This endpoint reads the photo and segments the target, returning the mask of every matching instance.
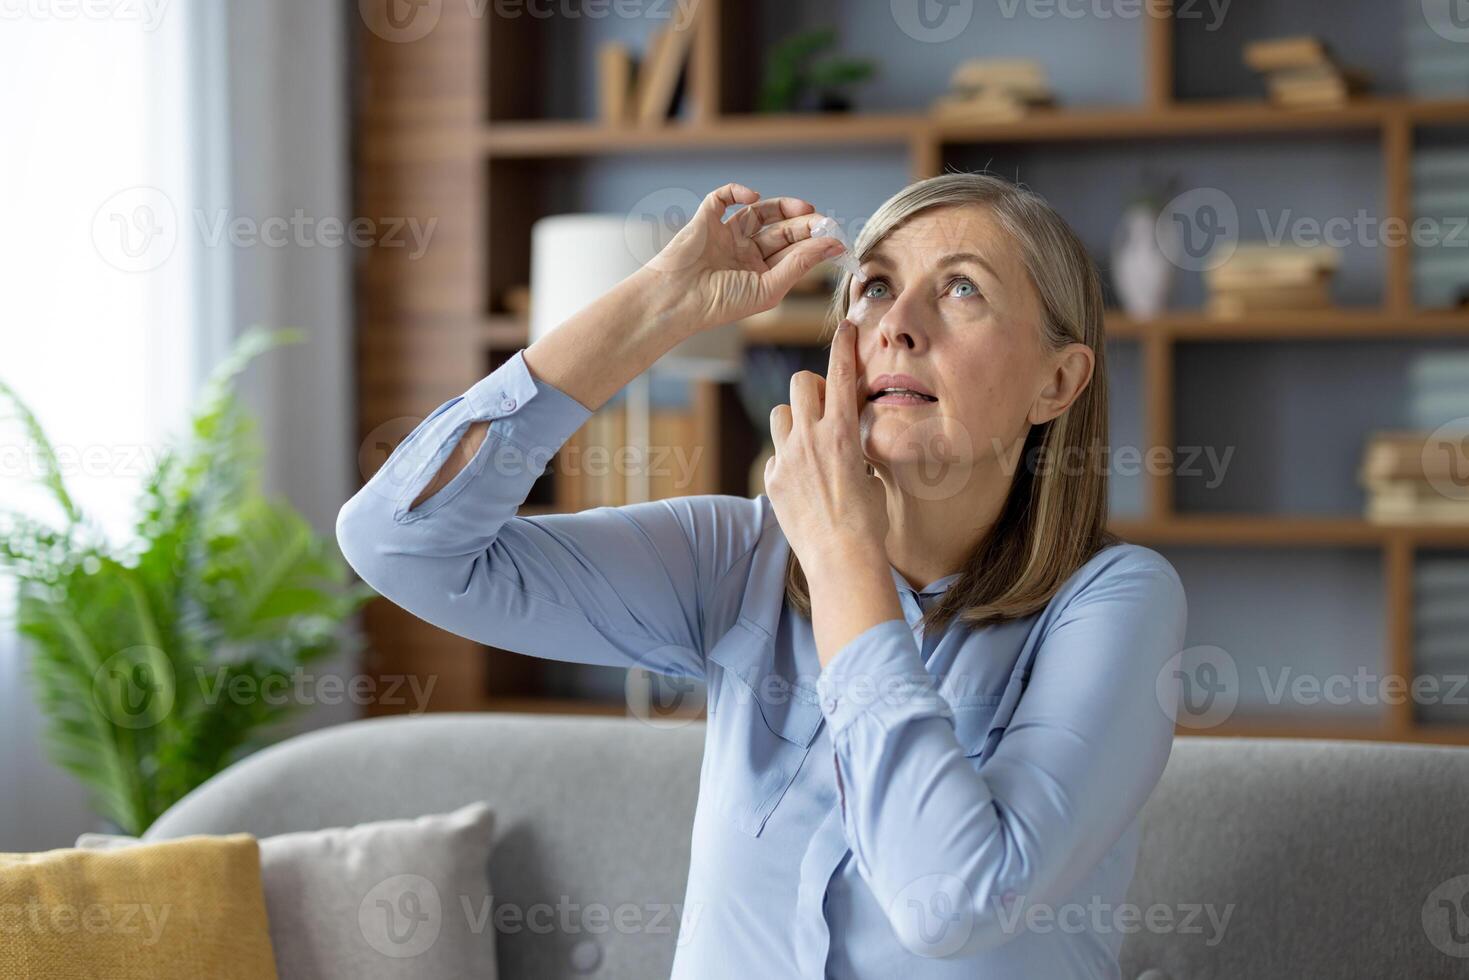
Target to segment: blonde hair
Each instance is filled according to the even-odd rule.
[[[1108,420],[1102,287],[1094,263],[1081,242],[1059,214],[1036,193],[992,174],[955,172],[913,182],[884,203],[862,229],[852,247],[859,262],[898,227],[917,214],[937,207],[975,205],[985,207],[1015,243],[1044,313],[1039,327],[1043,342],[1053,351],[1077,341],[1092,349],[1095,359],[1091,381],[1061,416],[1029,429],[1002,513],[965,561],[959,576],[924,617],[924,628],[945,626],[954,619],[975,627],[1025,617],[1044,608],[1064,582],[1097,551],[1117,540],[1107,530],[1107,476],[1104,462]],[[810,617],[809,588],[794,551],[787,562],[786,596],[803,615]],[[843,272],[828,312],[828,334],[848,311],[851,275]],[[1076,473],[1059,464],[1078,456],[1087,463]]]

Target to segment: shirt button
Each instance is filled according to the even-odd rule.
[[[514,411],[517,406],[517,401],[512,397],[504,397],[500,404],[501,411],[509,412]]]
[[[827,696],[824,700],[824,704],[825,710],[829,713],[835,712],[837,708],[837,698],[834,696]]]

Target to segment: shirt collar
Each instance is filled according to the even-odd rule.
[[[936,595],[941,594],[958,579],[961,573],[952,573],[938,579],[921,589],[915,590],[898,570],[890,564],[890,568],[895,584],[900,591],[904,590],[923,595]]]

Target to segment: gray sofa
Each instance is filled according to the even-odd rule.
[[[1147,806],[1139,865],[1128,900],[1139,912],[1101,909],[1095,914],[1125,930],[1122,977],[1150,980],[1448,977],[1469,976],[1469,776],[1469,749],[1365,743],[1179,737],[1163,780]],[[147,832],[148,839],[244,831],[258,836],[451,810],[470,801],[487,800],[498,813],[497,842],[489,870],[497,902],[660,907],[669,914],[658,928],[650,911],[642,929],[520,930],[498,936],[500,974],[508,980],[598,977],[643,980],[667,975],[674,952],[701,754],[702,724],[664,731],[630,720],[481,714],[407,717],[361,721],[300,736],[250,757],[181,800]]]

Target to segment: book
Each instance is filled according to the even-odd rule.
[[[1433,489],[1427,481],[1438,479],[1455,480],[1469,480],[1469,474],[1459,471],[1469,469],[1463,458],[1465,447],[1462,440],[1469,439],[1469,429],[1458,438],[1452,432],[1435,438],[1430,431],[1399,431],[1374,433],[1370,438],[1364,453],[1360,474],[1362,484],[1372,489],[1392,488],[1394,493],[1400,493],[1400,487],[1421,484]]]
[[[1244,58],[1247,65],[1256,71],[1264,73],[1287,69],[1329,65],[1333,63],[1332,54],[1325,42],[1314,36],[1308,35],[1258,40],[1245,45]]]
[[[1365,518],[1372,523],[1398,524],[1469,525],[1469,500],[1456,500],[1440,496],[1433,500],[1414,501],[1406,503],[1380,498],[1375,493],[1369,499]]]
[[[1049,102],[1027,101],[996,90],[986,90],[975,96],[944,95],[934,101],[930,113],[931,117],[937,122],[956,123],[1011,121],[1023,118],[1033,110],[1050,104]]]
[[[598,49],[598,88],[599,118],[604,124],[618,126],[631,121],[634,74],[634,61],[631,51],[627,46],[618,42],[603,42]]]
[[[1267,90],[1272,101],[1286,106],[1309,106],[1342,104],[1366,89],[1369,80],[1363,73],[1353,70],[1340,70],[1328,67],[1303,68],[1270,73],[1266,78]]]
[[[1222,268],[1227,265],[1239,268],[1247,266],[1256,269],[1271,267],[1279,268],[1291,264],[1297,264],[1309,267],[1333,270],[1339,266],[1341,259],[1341,250],[1334,246],[1325,244],[1313,246],[1250,241],[1237,243],[1227,262],[1216,268]]]
[[[672,25],[656,31],[649,43],[649,53],[639,70],[637,120],[643,126],[661,125],[665,122],[671,110],[699,22],[699,14],[687,18],[682,26]]]
[[[1208,315],[1222,319],[1237,319],[1252,313],[1327,308],[1332,306],[1326,280],[1322,278],[1305,284],[1212,289],[1206,300],[1205,308]]]
[[[957,95],[974,94],[987,89],[999,89],[1024,99],[1049,99],[1051,95],[1046,70],[1039,62],[1029,59],[972,58],[960,63],[950,76],[950,92]]]

